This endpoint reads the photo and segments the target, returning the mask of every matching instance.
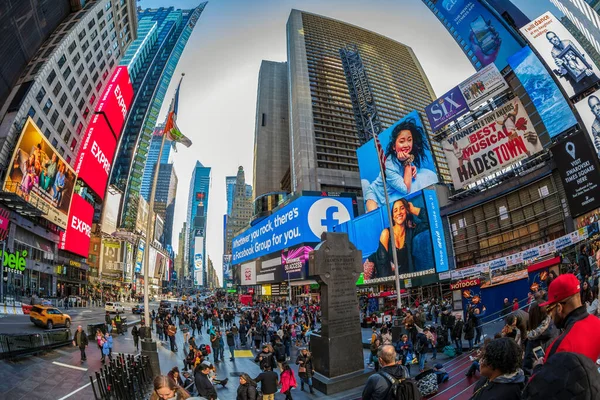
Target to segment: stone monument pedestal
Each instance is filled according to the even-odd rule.
[[[362,253],[350,243],[346,234],[325,232],[322,236],[322,241],[309,256],[309,274],[319,282],[321,290],[321,332],[311,335],[310,346],[315,372],[312,383],[317,390],[329,395],[364,385],[365,381],[374,371],[365,370],[361,328],[359,318],[359,309],[355,283],[362,270]]]

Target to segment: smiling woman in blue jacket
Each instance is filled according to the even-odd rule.
[[[437,174],[431,170],[424,167],[429,158],[429,145],[423,129],[415,123],[414,119],[407,119],[396,126],[393,130],[386,151],[385,172],[387,188],[390,204],[403,197],[432,185],[438,181]],[[373,182],[369,184],[364,194],[367,212],[371,211],[385,204],[385,195],[382,176],[380,174]]]

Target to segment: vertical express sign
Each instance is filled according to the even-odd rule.
[[[580,132],[575,135],[552,147],[552,152],[559,170],[567,196],[569,207],[573,216],[577,216],[585,213],[600,207],[600,170],[597,159],[592,146],[587,142],[584,132]]]

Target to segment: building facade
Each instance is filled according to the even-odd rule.
[[[250,186],[245,183],[245,173],[243,167],[239,166],[236,178],[236,183],[234,187],[234,194],[231,214],[227,217],[225,233],[225,242],[224,255],[231,255],[232,243],[232,239],[249,224],[253,214],[252,199],[252,190],[248,191],[246,187]]]
[[[600,52],[600,17],[599,12],[600,5],[598,2],[578,0],[551,0],[552,3],[578,28],[581,33],[598,52]]]
[[[226,187],[227,209],[227,215],[231,215],[233,207],[235,191],[237,176],[226,176]],[[245,184],[246,195],[251,198],[253,194],[252,186],[253,185]]]
[[[142,177],[141,194],[148,202],[150,197],[151,187],[153,181],[156,163],[157,162],[162,142],[162,136],[164,124],[158,124],[153,133],[147,156],[144,171]],[[162,164],[172,163],[171,152],[171,141],[166,140],[163,150],[160,162],[162,169]]]
[[[133,61],[142,65],[132,82],[134,87],[135,97],[125,125],[111,175],[111,183],[124,192],[124,197],[121,215],[120,227],[125,230],[134,230],[138,207],[137,200],[141,193],[143,176],[151,140],[164,97],[180,57],[191,34],[206,4],[202,3],[196,8],[189,10],[176,10],[172,7],[139,11],[139,21],[146,29],[152,22],[156,24],[156,33],[150,28],[147,33],[157,37],[155,42],[138,41],[130,48],[123,63],[127,65]]]
[[[280,191],[282,179],[290,167],[288,92],[288,67],[286,62],[276,62],[263,60],[259,71],[255,123],[253,178],[253,199],[267,193]]]
[[[596,64],[596,66],[600,68],[600,54],[592,44],[569,18],[565,16],[560,19],[562,23],[565,27],[573,36],[581,46],[586,53],[590,56],[592,62]]]
[[[340,21],[292,9],[287,25],[288,73],[290,149],[290,178],[292,191],[311,190],[360,193],[361,189],[356,152],[360,144],[353,106],[339,51],[349,46],[356,46],[364,62],[364,67],[372,88],[373,99],[377,106],[382,129],[387,128],[413,110],[424,113],[424,108],[435,99],[435,94],[414,53],[411,48],[386,37]],[[441,179],[450,182],[449,173],[442,150],[437,143],[432,143],[432,149]]]
[[[192,276],[194,271],[194,254],[196,238],[202,238],[203,245],[202,254],[206,254],[206,236],[207,220],[209,201],[209,194],[211,183],[211,168],[203,166],[198,160],[192,173],[189,192],[187,216],[187,227],[186,252],[188,256],[188,267],[189,275]],[[206,282],[206,266],[204,262],[202,268],[203,282]]]
[[[164,221],[164,228],[163,237],[160,239],[163,246],[168,247],[172,246],[173,225],[174,219],[176,193],[177,191],[178,180],[175,169],[173,164],[161,164],[159,168],[159,172],[155,197],[154,210]]]

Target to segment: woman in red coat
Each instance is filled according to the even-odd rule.
[[[281,390],[280,392],[286,395],[286,400],[292,400],[291,389],[297,387],[296,377],[295,379],[294,373],[287,363],[283,363],[282,367],[283,367],[280,377]]]

